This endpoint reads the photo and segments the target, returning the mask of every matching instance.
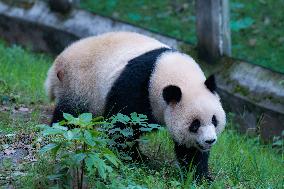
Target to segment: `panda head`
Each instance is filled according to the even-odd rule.
[[[220,134],[224,128],[226,120],[225,113],[220,102],[219,96],[215,93],[216,88],[214,76],[210,76],[202,85],[191,91],[184,91],[184,89],[179,86],[175,85],[169,85],[164,87],[162,92],[162,96],[167,105],[164,113],[164,117],[165,123],[174,139],[178,144],[182,144],[188,147],[192,147],[193,146],[197,148],[201,151],[207,151],[216,143],[218,134]]]

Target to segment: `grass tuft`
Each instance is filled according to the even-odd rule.
[[[14,45],[8,47],[1,43],[0,44],[0,95],[0,101],[16,101],[17,103],[32,104],[30,103],[46,102],[47,100],[45,93],[43,89],[43,81],[45,80],[47,71],[50,66],[52,61],[51,57],[44,55],[38,54],[34,54],[18,46]]]

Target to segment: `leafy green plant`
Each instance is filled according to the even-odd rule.
[[[78,188],[83,188],[84,178],[86,174],[88,176],[93,175],[98,175],[101,179],[106,180],[108,175],[113,171],[113,168],[117,168],[121,163],[117,157],[108,147],[108,137],[106,133],[94,128],[99,125],[108,123],[102,121],[101,117],[92,119],[92,114],[88,113],[81,114],[78,118],[76,118],[69,114],[63,113],[65,120],[58,123],[53,124],[52,127],[45,125],[41,125],[42,130],[41,134],[49,140],[48,144],[41,148],[39,152],[42,154],[50,152],[57,162],[58,166],[54,174],[49,176],[49,180],[55,180],[57,185],[63,184],[64,185],[71,185],[71,181],[75,179]],[[74,128],[69,129],[65,126],[72,126]],[[67,181],[64,183],[59,183],[63,181]]]
[[[110,148],[111,144],[115,143],[114,139],[108,137],[110,133],[118,137],[122,135],[125,137],[132,137],[134,132],[132,127],[118,128],[114,127],[116,123],[121,123],[129,125],[139,125],[139,129],[146,132],[161,128],[156,124],[148,124],[146,116],[141,114],[133,113],[129,117],[119,113],[106,120],[102,117],[93,118],[91,113],[84,113],[76,118],[70,114],[64,113],[63,115],[66,120],[53,124],[52,127],[45,125],[39,125],[42,130],[41,134],[49,142],[39,150],[40,154],[44,154],[48,152],[53,156],[57,166],[54,174],[48,176],[49,179],[55,182],[57,186],[67,186],[71,187],[74,181],[78,188],[83,188],[83,184],[85,183],[85,177],[94,176],[99,176],[100,178],[96,184],[101,183],[102,186],[104,183],[99,181],[105,181],[109,178],[113,177],[112,172],[121,165],[121,162],[116,155]],[[131,144],[123,144],[127,146]]]
[[[153,130],[161,129],[162,128],[160,125],[156,124],[148,124],[147,121],[148,121],[147,116],[134,112],[130,114],[130,117],[126,115],[119,113],[115,115],[110,118],[110,127],[108,127],[105,131],[111,135],[112,137],[110,140],[110,146],[118,147],[121,148],[132,147],[134,143],[143,140],[143,142],[146,142],[146,140],[140,139],[136,139],[129,141],[126,139],[133,138],[135,134],[134,127],[138,128],[137,130],[140,132],[150,132]],[[131,127],[126,127],[122,128],[118,127],[112,127],[116,124],[130,125],[129,126]],[[120,153],[121,157],[125,159],[130,159],[129,154]],[[123,139],[125,140],[115,140],[121,137],[125,138]]]

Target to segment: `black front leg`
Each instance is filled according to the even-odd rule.
[[[54,123],[60,122],[60,121],[64,120],[63,113],[67,113],[72,115],[76,117],[80,115],[82,113],[87,113],[88,111],[88,105],[78,103],[80,101],[78,100],[76,101],[68,98],[68,96],[66,93],[66,98],[64,97],[59,97],[58,103],[57,101],[53,114],[52,119],[52,120],[50,124],[51,125]],[[74,102],[78,102],[76,103],[78,104],[74,103]],[[71,126],[70,128],[72,128]]]
[[[127,128],[132,128],[133,130],[133,135],[126,137],[117,131],[114,133],[110,132],[109,135],[112,140],[114,140],[114,142],[112,146],[113,147],[120,152],[122,152],[130,157],[134,161],[140,161],[144,162],[147,158],[146,156],[142,154],[142,153],[139,149],[139,142],[136,140],[140,138],[141,132],[140,130],[139,132],[139,128],[131,127],[130,125],[122,123],[118,122],[120,123],[115,123],[114,128],[115,129],[120,128],[118,129],[123,130]]]
[[[188,171],[189,166],[190,166],[190,170],[193,170],[193,168],[197,169],[195,170],[194,179],[200,180],[203,178],[208,179],[206,180],[212,181],[212,179],[209,175],[208,166],[209,152],[202,152],[197,149],[198,148],[192,147],[188,148],[184,145],[180,145],[176,143],[175,144],[175,149],[176,157],[181,167],[184,171]]]

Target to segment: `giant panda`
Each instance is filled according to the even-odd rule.
[[[119,112],[128,115],[133,112],[147,115],[149,122],[165,125],[169,132],[175,144],[175,151],[176,157],[181,166],[186,168],[190,165],[196,167],[195,178],[210,178],[208,171],[208,161],[210,148],[216,143],[218,134],[224,129],[226,117],[216,90],[214,76],[206,77],[197,63],[189,56],[175,50],[155,39],[134,32],[113,32],[86,38],[74,43],[67,48],[57,57],[49,70],[45,84],[46,90],[50,98],[55,100],[56,105],[53,116],[52,123],[63,120],[63,112],[75,115],[84,112],[90,112],[96,115],[110,116]],[[131,140],[135,140],[143,133],[137,128],[133,128],[136,134]]]

